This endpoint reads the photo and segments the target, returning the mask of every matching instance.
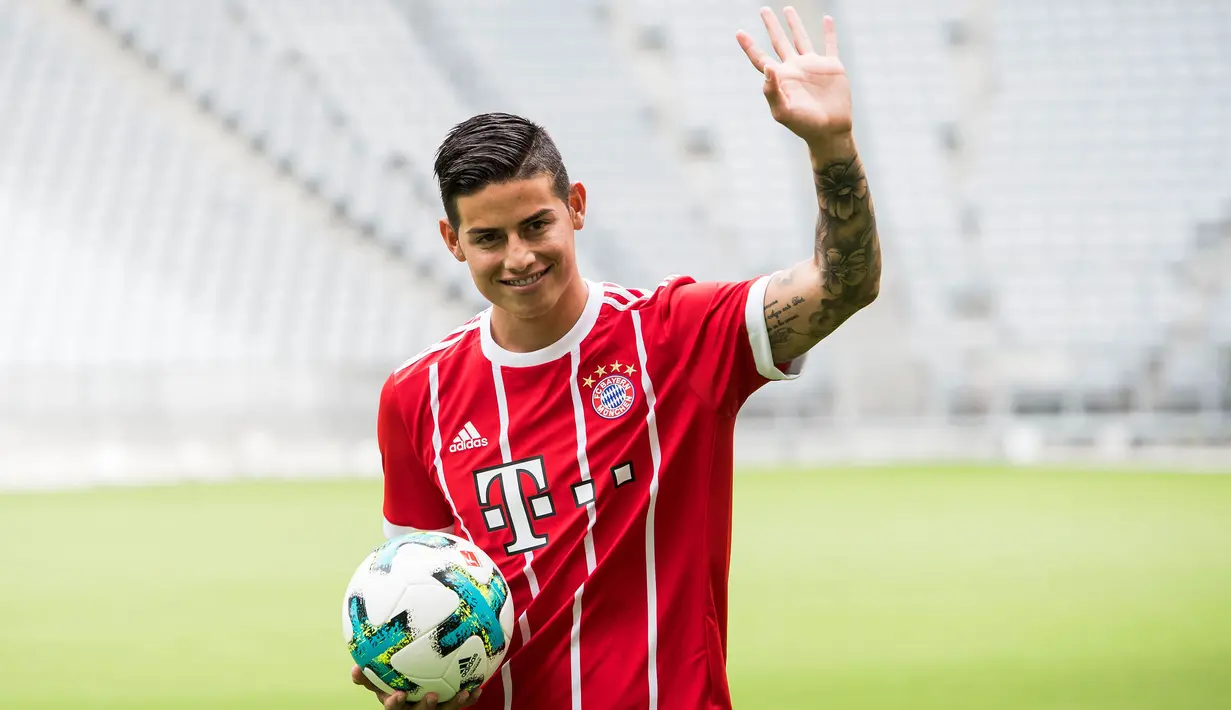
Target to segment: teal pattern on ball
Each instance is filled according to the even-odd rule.
[[[413,694],[420,690],[420,686],[406,678],[392,666],[392,656],[414,640],[416,634],[410,625],[409,612],[404,610],[384,624],[378,626],[371,624],[363,595],[355,594],[348,599],[348,609],[351,626],[351,638],[348,649],[355,663],[362,668],[370,669],[391,688]]]
[[[506,582],[498,572],[494,571],[489,582],[485,584],[480,583],[465,569],[456,565],[450,565],[433,573],[435,578],[458,595],[459,603],[453,613],[436,627],[435,645],[442,656],[457,650],[470,636],[478,636],[482,641],[489,658],[505,649],[506,639],[500,623],[500,613],[507,600],[509,592]]]

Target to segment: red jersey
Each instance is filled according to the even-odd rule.
[[[482,547],[503,571],[511,589],[518,626],[499,676],[487,681],[480,709],[730,708],[725,670],[728,575],[731,537],[732,451],[735,416],[745,399],[767,381],[795,377],[791,367],[775,367],[762,311],[767,279],[736,283],[703,284],[678,276],[647,292],[592,282],[582,317],[562,339],[538,352],[518,353],[503,350],[490,335],[490,309],[403,365],[390,377],[382,392],[378,428],[385,478],[385,528],[449,529]]]

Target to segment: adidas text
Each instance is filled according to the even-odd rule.
[[[455,453],[464,450],[485,447],[489,443],[487,438],[480,438],[466,441],[455,441],[449,446],[449,451]]]

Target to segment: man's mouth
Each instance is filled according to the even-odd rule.
[[[544,268],[544,270],[532,275],[521,279],[509,280],[501,280],[501,283],[507,286],[522,287],[531,285],[539,281],[549,271],[551,267]]]

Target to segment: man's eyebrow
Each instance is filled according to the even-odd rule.
[[[545,208],[538,211],[519,222],[519,225],[525,225],[543,218],[552,214],[552,208]],[[498,228],[476,228],[467,229],[468,234],[476,236],[492,233],[498,233],[502,230]]]
[[[543,208],[520,222],[521,225],[525,225],[543,218],[553,213],[551,208]]]

